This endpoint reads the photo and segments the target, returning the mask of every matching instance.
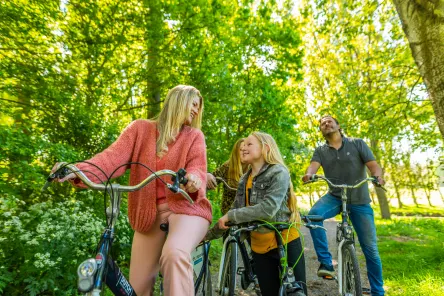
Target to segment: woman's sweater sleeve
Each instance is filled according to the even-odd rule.
[[[95,165],[84,163],[80,163],[76,164],[76,167],[85,173],[87,177],[91,179],[92,182],[98,183],[101,181],[106,182],[109,177],[116,178],[124,174],[126,170],[129,166],[124,165],[132,160],[136,141],[138,134],[138,129],[141,128],[140,122],[142,121],[136,120],[126,127],[116,141],[103,151],[86,161]],[[74,179],[73,184],[78,187],[87,187],[78,179]],[[106,176],[95,166],[94,165],[99,167],[106,175]],[[115,172],[113,171],[120,166],[122,166]],[[113,172],[115,173],[110,176]]]
[[[199,131],[193,142],[190,147],[189,152],[188,150],[185,168],[188,174],[192,174],[199,178],[202,182],[201,187],[198,192],[196,192],[189,195],[193,198],[197,198],[199,192],[201,192],[202,196],[205,196],[206,191],[206,187],[207,177],[206,178],[207,167],[206,146],[204,137],[203,132]]]

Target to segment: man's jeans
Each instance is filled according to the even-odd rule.
[[[353,226],[357,234],[361,247],[366,259],[367,269],[368,276],[371,288],[371,294],[374,296],[384,295],[382,273],[382,266],[377,247],[376,237],[376,233],[373,210],[369,204],[351,205],[347,204],[347,208],[350,214],[349,216]],[[337,198],[330,194],[326,194],[319,200],[315,204],[310,211],[308,215],[321,215],[325,219],[334,217],[341,211],[342,203],[340,198]],[[319,262],[328,265],[332,265],[332,256],[329,251],[326,232],[322,229],[315,229],[310,231]],[[323,225],[322,221],[313,224]]]

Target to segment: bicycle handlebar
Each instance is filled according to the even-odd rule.
[[[242,231],[253,231],[260,227],[264,227],[271,230],[275,230],[282,231],[286,229],[290,228],[291,223],[287,223],[283,222],[275,223],[270,224],[259,221],[253,221],[248,223],[250,224],[240,228],[234,231],[234,235],[235,234]],[[326,230],[325,228],[319,225],[311,224],[311,222],[319,222],[324,220],[323,216],[317,215],[307,215],[305,216],[301,216],[301,220],[305,222],[304,225],[305,226],[312,229],[319,228]],[[224,224],[229,227],[239,226],[245,223],[237,224],[232,222],[228,222]]]
[[[228,189],[236,191],[237,189],[238,188],[234,188],[228,185],[229,184],[225,181],[226,180],[220,177],[215,177],[216,179],[217,180],[222,182]]]
[[[173,171],[164,169],[166,170],[161,170],[154,173],[149,176],[137,185],[132,186],[116,184],[113,184],[118,192],[131,192],[136,191],[142,188],[157,178],[164,175],[168,175],[172,176],[173,185],[167,184],[168,189],[175,193],[179,193],[183,195],[192,205],[194,202],[188,194],[188,193],[183,190],[179,187],[179,183],[185,185],[188,180],[184,177],[186,173],[185,169],[180,169],[177,173]],[[74,173],[85,185],[94,190],[101,191],[105,191],[112,186],[105,184],[100,184],[92,182],[82,171],[72,164],[60,163],[59,167],[55,172],[48,176],[47,180],[45,184],[42,189],[42,191],[46,189],[54,179],[66,177],[70,173]]]
[[[376,176],[372,176],[364,179],[353,185],[341,184],[334,184],[328,179],[325,177],[326,176],[313,174],[311,177],[309,182],[305,182],[304,184],[315,182],[319,179],[321,179],[327,182],[331,187],[338,188],[343,188],[352,189],[357,188],[361,186],[365,183],[369,181],[370,181],[376,186],[381,188],[386,191],[386,189],[381,185],[380,185]]]

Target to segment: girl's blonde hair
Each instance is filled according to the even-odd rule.
[[[168,144],[174,141],[183,126],[185,121],[190,115],[194,99],[198,98],[200,102],[199,111],[197,115],[193,119],[190,126],[199,129],[201,128],[203,108],[204,104],[203,99],[199,91],[195,87],[186,85],[179,85],[169,90],[162,109],[156,119],[159,136],[156,143],[156,151],[158,156],[160,157],[168,151]]]
[[[287,168],[285,164],[279,149],[276,142],[272,136],[266,133],[260,132],[254,132],[250,135],[252,135],[258,139],[262,147],[262,155],[266,163],[271,164],[280,164]],[[290,222],[300,222],[300,218],[297,203],[296,197],[294,192],[292,183],[290,178],[289,187],[289,197],[287,201],[287,205],[290,211],[291,211]]]
[[[241,138],[235,143],[232,149],[229,160],[225,163],[228,163],[228,184],[233,187],[237,187],[240,179],[243,174],[243,168],[240,156],[240,147],[242,143],[243,143],[245,139]]]

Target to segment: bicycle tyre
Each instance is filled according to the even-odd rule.
[[[341,252],[342,252],[342,295],[352,296],[353,295],[359,296],[362,295],[362,290],[360,273],[358,260],[357,258],[356,251],[352,243],[347,243],[343,245]]]
[[[237,251],[236,244],[234,241],[228,243],[227,248],[225,253],[224,264],[222,271],[222,275],[219,290],[219,295],[224,296],[234,296],[235,294],[236,279],[237,261]]]

